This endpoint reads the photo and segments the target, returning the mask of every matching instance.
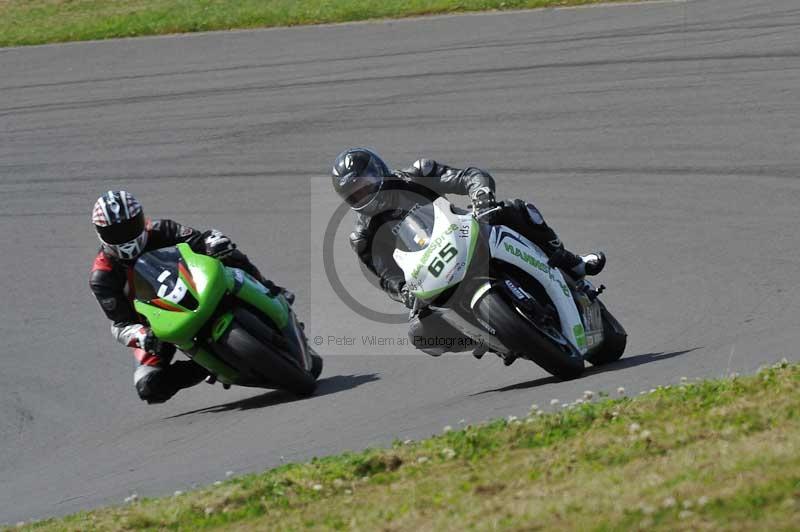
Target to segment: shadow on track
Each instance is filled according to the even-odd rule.
[[[583,374],[581,378],[591,375],[624,369],[671,358],[689,353],[701,348],[697,347],[681,351],[650,353],[621,358],[618,361],[601,366],[593,366],[588,368]],[[554,376],[548,376],[499,388],[487,390],[470,395],[475,396],[489,393],[500,392],[534,388],[548,384],[563,382]]]
[[[274,390],[252,397],[232,402],[190,411],[170,416],[164,419],[174,419],[194,414],[209,413],[215,413],[238,410],[242,411],[261,408],[319,397],[351,389],[367,383],[379,380],[378,374],[371,373],[362,375],[338,375],[318,380],[318,388],[312,396],[303,398],[282,390]]]

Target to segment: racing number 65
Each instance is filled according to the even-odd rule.
[[[435,277],[439,276],[447,263],[457,256],[458,252],[456,248],[452,244],[448,243],[438,254],[439,258],[434,258],[427,270]]]

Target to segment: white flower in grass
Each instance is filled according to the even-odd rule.
[[[452,459],[456,456],[456,452],[452,449],[450,448],[446,448],[441,451],[442,456],[446,459]]]
[[[409,445],[413,444],[413,440],[411,439],[407,439],[403,441],[404,446],[405,445]]]
[[[657,389],[655,388],[651,388],[649,391],[650,394],[656,393]]]
[[[688,378],[685,376],[680,377],[680,383],[684,383],[688,382]]]
[[[132,494],[125,498],[124,501],[126,503],[132,503],[137,501],[138,499],[138,494],[134,493],[132,493]]]
[[[643,430],[640,435],[641,439],[646,439],[650,438],[651,434],[652,433],[648,430]]]
[[[337,488],[339,488],[343,487],[345,483],[344,482],[342,479],[338,478],[337,478],[333,480],[333,486]]]
[[[676,501],[674,497],[667,497],[663,502],[662,504],[664,508],[671,508],[675,506],[676,505]]]
[[[213,483],[214,486],[220,486],[224,483],[223,482],[218,480]]]
[[[693,502],[692,501],[687,499],[682,502],[682,505],[684,509],[689,509],[693,506]]]
[[[453,430],[451,426],[449,425],[447,425],[443,427],[443,433],[448,433],[452,431]]]
[[[629,425],[628,429],[630,433],[638,433],[641,427],[638,423],[634,422]]]
[[[618,395],[622,396],[626,394],[626,391],[624,387],[620,386],[621,387],[618,387],[616,391]]]
[[[204,510],[204,514],[207,516],[209,516],[215,512],[213,511],[215,511],[213,507],[206,507]]]
[[[313,490],[316,491],[321,491],[323,488],[324,487],[320,484],[314,484],[312,487]]]
[[[180,490],[176,490],[174,493],[174,496],[177,497],[182,496],[184,492]]]
[[[225,476],[228,478],[232,477],[234,474],[234,472],[229,470],[230,471],[226,471]],[[282,457],[281,458],[282,460]]]
[[[594,392],[590,390],[585,390],[583,393],[583,398],[586,400],[591,400],[594,396]]]
[[[507,421],[509,424],[514,422],[518,420],[517,416],[511,415],[510,414],[507,418]]]
[[[353,493],[351,489],[348,489],[344,490],[344,493],[348,495],[352,495],[352,493]]]
[[[460,419],[458,423],[462,425],[466,423],[466,420],[464,419]]]
[[[575,405],[579,405],[584,403],[584,400],[582,399],[576,399],[574,402]]]
[[[679,513],[679,518],[682,519],[686,519],[692,516],[693,514],[693,512],[689,510],[684,510]]]
[[[550,400],[550,405],[556,405],[560,403],[559,399],[555,399],[555,398]]]
[[[540,410],[540,408],[538,404],[532,404],[529,410],[532,412],[536,412]]]
[[[421,456],[417,458],[417,462],[421,464],[423,464],[429,461],[429,458],[426,456]]]
[[[702,496],[700,497],[699,497],[697,502],[698,506],[702,507],[706,505],[709,501],[708,497],[706,496]]]

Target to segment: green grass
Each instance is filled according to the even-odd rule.
[[[535,530],[798,530],[800,511],[800,366],[780,363],[753,376],[663,387],[638,399],[608,399],[580,403],[548,415],[534,408],[529,416],[450,431],[427,440],[315,460],[229,480],[217,486],[169,498],[142,501],[34,524],[34,530],[222,529],[243,530]]]
[[[603,0],[123,0],[0,0],[0,46],[13,46],[59,42],[201,31],[325,23],[431,14],[498,9],[512,9],[599,3]]]

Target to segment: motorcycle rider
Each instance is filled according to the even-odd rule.
[[[605,264],[605,256],[601,251],[579,256],[567,251],[559,238],[533,204],[517,199],[499,203],[495,197],[495,181],[487,171],[475,167],[455,168],[427,158],[419,159],[408,169],[392,171],[374,150],[357,146],[341,152],[334,161],[331,174],[333,186],[341,198],[349,204],[356,217],[354,230],[349,236],[351,246],[365,267],[378,277],[380,286],[392,299],[402,302],[409,308],[414,308],[415,299],[406,286],[403,272],[392,259],[395,246],[394,237],[381,230],[389,221],[401,219],[423,201],[432,201],[447,194],[467,195],[471,199],[473,212],[483,220],[508,226],[538,245],[550,257],[549,266],[563,268],[577,278],[600,273]],[[410,317],[409,336],[415,347],[433,356],[438,356],[447,351],[465,351],[473,347],[475,356],[480,358],[484,351],[437,315],[423,311]],[[506,364],[512,363],[515,357],[507,356]]]
[[[170,398],[181,389],[193,386],[210,376],[205,369],[191,360],[181,360],[170,363],[176,351],[175,345],[160,341],[142,321],[133,306],[133,266],[139,256],[146,252],[183,243],[189,244],[193,251],[220,259],[225,265],[242,269],[261,282],[271,293],[282,293],[291,304],[295,296],[286,290],[263,278],[259,271],[228,237],[214,229],[202,232],[168,219],[154,220],[146,219],[140,204],[131,193],[121,190],[108,192],[97,199],[92,212],[92,221],[101,245],[92,265],[89,283],[91,289],[107,317],[113,322],[111,329],[112,335],[121,343],[132,349],[138,365],[134,373],[134,384],[140,398],[149,404],[162,403]]]

